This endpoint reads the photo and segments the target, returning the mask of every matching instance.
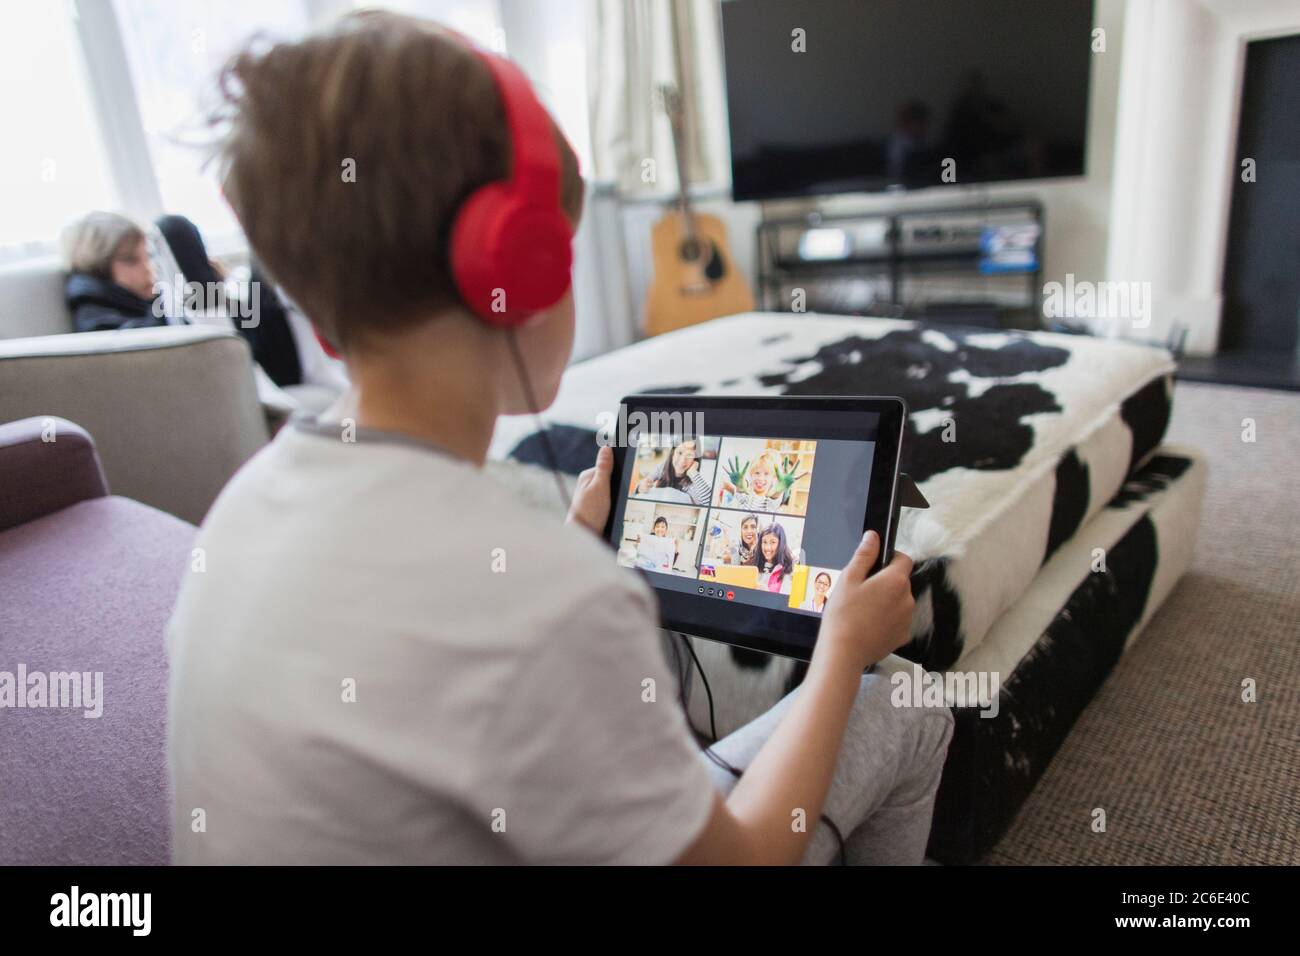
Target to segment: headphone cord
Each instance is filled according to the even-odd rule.
[[[714,744],[718,741],[713,694],[706,674],[691,642],[685,634],[675,632],[686,648],[701,679],[705,690],[708,708],[710,735]],[[831,830],[837,841],[839,849],[838,857],[840,866],[847,865],[846,848],[845,840],[841,830],[827,814],[823,812],[820,818]],[[738,779],[742,776],[743,770],[737,768],[713,751],[710,745],[701,749],[705,756],[722,769],[730,773]],[[680,699],[684,713],[689,711],[685,680],[680,680]]]
[[[558,463],[558,458],[548,431],[541,417],[541,413],[516,336],[516,329],[508,326],[504,331],[510,354],[521,384],[525,399],[532,414],[547,463],[554,477],[561,501],[567,514],[572,504],[571,498],[565,485]]]

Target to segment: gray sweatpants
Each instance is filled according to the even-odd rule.
[[[863,675],[846,730],[824,811],[844,836],[846,862],[855,865],[920,864],[924,859],[936,793],[953,728],[953,716],[948,708],[895,707],[890,699],[892,689],[887,668]],[[801,687],[796,689],[766,712],[716,743],[711,749],[730,765],[744,771],[770,736]],[[812,835],[803,864],[826,864],[838,861],[839,841],[824,821],[808,819]],[[724,795],[736,785],[736,777],[703,755]]]

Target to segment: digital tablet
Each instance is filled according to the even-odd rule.
[[[868,528],[877,531],[885,545],[872,573],[889,561],[896,527],[898,467],[907,404],[897,397],[726,397],[635,395],[624,398],[617,415],[601,422],[600,440],[615,447],[610,517],[605,533],[621,565],[642,572],[658,595],[662,627],[740,646],[805,660],[810,657],[823,613],[834,601],[839,576]]]

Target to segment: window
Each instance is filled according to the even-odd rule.
[[[231,54],[258,33],[270,39],[295,39],[351,9],[376,6],[436,20],[457,29],[485,47],[509,54],[526,70],[578,153],[583,171],[590,170],[590,139],[587,130],[583,0],[546,0],[535,4],[490,0],[109,0],[66,0],[5,5],[0,40],[0,86],[9,91],[0,101],[0,127],[10,132],[0,156],[0,262],[52,253],[62,227],[92,209],[117,209],[147,221],[162,212],[181,213],[195,221],[216,251],[233,251],[244,244],[238,225],[222,197],[210,158],[212,133],[202,121],[216,101],[215,77]]]
[[[0,87],[7,92],[0,100],[0,127],[6,131],[0,161],[0,261],[51,252],[64,225],[91,209],[116,206],[117,200],[87,90],[75,21],[64,3],[6,4],[4,11],[4,31],[0,33]]]
[[[211,241],[239,235],[239,227],[220,194],[212,165],[205,165],[211,133],[202,125],[203,115],[214,103],[216,75],[230,55],[259,32],[273,39],[293,39],[305,33],[309,26],[307,10],[301,0],[176,0],[164,4],[153,0],[115,0],[118,20],[128,58],[140,115],[164,210],[189,216]]]
[[[164,210],[189,216],[216,246],[240,234],[238,225],[219,192],[212,165],[208,164],[210,132],[201,125],[203,116],[213,103],[216,76],[230,55],[257,33],[272,39],[295,39],[312,29],[311,10],[323,9],[326,20],[346,9],[347,3],[322,8],[299,0],[176,0],[164,4],[154,0],[114,0],[123,43],[127,53],[140,116]],[[353,8],[380,7],[441,20],[487,46],[500,46],[501,31],[497,0],[407,0],[403,2],[353,3]]]
[[[483,47],[500,51],[504,47],[502,24],[497,0],[381,0],[371,3],[360,0],[354,0],[353,4],[355,8],[385,9],[404,14],[434,20],[464,34]]]

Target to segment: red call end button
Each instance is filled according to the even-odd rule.
[[[726,592],[726,598],[729,600],[734,600],[735,592],[730,590]]]

